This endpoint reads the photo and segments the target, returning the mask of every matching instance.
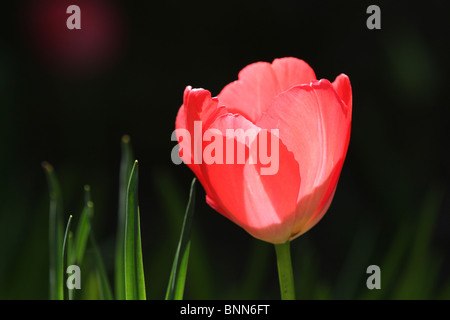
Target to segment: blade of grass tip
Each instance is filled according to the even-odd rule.
[[[89,239],[89,234],[91,230],[90,216],[91,211],[88,205],[90,201],[90,188],[87,184],[84,188],[85,192],[85,204],[80,217],[77,228],[75,236],[75,263],[80,265],[82,264],[88,239]]]
[[[123,300],[125,299],[125,281],[124,258],[125,225],[126,211],[127,195],[128,183],[130,179],[130,176],[133,165],[133,160],[132,149],[130,143],[130,139],[128,135],[122,136],[121,153],[121,158],[119,180],[119,193],[117,237],[116,241],[115,264],[115,289],[116,299]]]
[[[174,259],[166,295],[166,300],[182,300],[183,298],[188,262],[190,247],[190,235],[195,205],[195,186],[196,178],[194,178],[191,185],[188,203],[185,213],[180,239]]]
[[[130,180],[128,186],[127,209],[126,211],[124,253],[125,262],[124,266],[125,276],[125,287],[126,299],[129,300],[146,299],[145,286],[145,280],[143,272],[143,266],[141,244],[139,215],[138,202],[138,162],[135,160],[131,173]]]
[[[62,195],[58,180],[52,166],[47,162],[43,162],[42,165],[46,173],[49,189],[49,196],[50,200],[49,211],[49,272],[50,300],[62,300],[64,296],[63,289],[63,272],[61,262],[61,257],[63,237],[63,227],[62,223],[63,207]]]
[[[89,201],[91,201],[90,187],[89,185],[85,185],[84,188],[84,199],[86,205]]]
[[[89,227],[90,231],[89,236],[92,246],[96,263],[97,271],[98,275],[100,279],[100,294],[102,299],[107,300],[112,300],[114,299],[111,288],[108,278],[104,263],[101,255],[99,247],[96,241],[93,229]],[[91,220],[93,216],[94,210],[94,205],[92,201],[88,201],[86,205],[88,209],[88,217],[89,217],[88,221],[89,225],[92,225]]]
[[[74,241],[74,235],[72,231],[70,229],[69,232],[67,242],[67,264],[70,265],[75,264],[75,260]]]
[[[67,243],[67,264],[68,266],[76,264],[75,263],[75,257],[73,239],[73,232],[71,231],[69,231]],[[69,289],[68,287],[68,299],[70,300],[74,300],[74,289]]]
[[[70,227],[72,219],[73,218],[72,215],[70,215],[67,223],[62,246],[61,259],[61,263],[62,273],[64,273],[64,267],[65,253],[65,249],[68,237],[70,231]],[[62,291],[65,289],[61,288]],[[64,286],[64,282],[62,285]],[[64,300],[64,296],[63,294],[63,298]]]

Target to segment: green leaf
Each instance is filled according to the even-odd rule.
[[[196,179],[194,178],[191,184],[191,186],[188,204],[186,209],[180,238],[173,264],[166,294],[166,300],[179,300],[183,299],[184,290],[190,249],[190,236],[195,204],[195,185]]]
[[[146,300],[145,283],[145,279],[143,269],[143,265],[140,228],[140,218],[138,204],[138,162],[135,161],[132,169],[127,192],[127,209],[126,211],[124,253],[125,261],[124,267],[125,273],[125,298],[128,300]]]
[[[83,261],[84,256],[91,229],[90,218],[90,214],[92,214],[92,210],[90,209],[88,205],[90,202],[90,188],[87,184],[84,188],[85,192],[85,204],[80,217],[77,228],[75,236],[74,251],[74,263],[81,265]]]
[[[119,183],[118,226],[117,233],[115,259],[115,287],[116,299],[123,300],[125,299],[125,280],[124,257],[125,228],[127,201],[127,196],[128,184],[133,166],[133,158],[131,145],[129,136],[126,135],[122,137],[122,145],[121,143],[122,152],[120,168]]]
[[[100,251],[99,247],[96,241],[93,229],[89,227],[90,231],[89,235],[94,254],[96,265],[98,275],[100,279],[100,294],[102,299],[107,300],[113,300],[113,295],[104,264]],[[90,220],[93,216],[94,209],[94,205],[92,201],[88,201],[86,205],[88,209],[89,224],[92,225],[92,223]]]
[[[63,228],[62,222],[63,210],[63,204],[62,195],[59,183],[53,168],[49,163],[45,162],[41,164],[45,170],[48,182],[49,188],[50,205],[49,206],[49,275],[50,299],[55,300],[63,300],[64,296],[63,287],[63,269],[62,260]]]
[[[67,223],[62,246],[61,259],[61,265],[63,270],[61,271],[64,271],[64,267],[65,251],[66,246],[70,232],[70,227],[72,219],[73,218],[72,215],[70,215]],[[64,296],[63,294],[63,298],[64,300]],[[64,283],[63,284],[64,286]]]
[[[67,265],[69,266],[75,264],[75,257],[73,239],[73,232],[71,231],[69,231],[67,242]],[[68,299],[70,300],[74,300],[74,289],[69,289],[68,287]]]
[[[155,258],[158,261],[173,262],[173,258],[168,260],[167,253],[167,248],[177,248],[184,218],[186,207],[186,198],[183,194],[179,181],[175,178],[171,172],[162,167],[154,167],[153,180],[155,190],[157,193],[157,197],[160,201],[166,217],[167,222],[170,227],[167,231],[167,238],[164,242],[164,246],[157,250]],[[214,290],[214,273],[209,266],[208,256],[205,244],[200,233],[191,233],[191,242],[195,244],[195,250],[190,251],[189,256],[190,256],[189,263],[190,264],[189,277],[195,284],[195,286],[190,287],[190,293],[202,299],[206,299],[212,295]],[[159,285],[163,285],[162,279],[155,279],[151,282]],[[187,190],[187,197],[189,197],[190,190]],[[224,294],[223,289],[220,293]]]
[[[70,265],[75,264],[81,266],[83,262],[88,241],[89,241],[91,229],[91,224],[90,222],[92,211],[88,204],[90,203],[90,186],[85,184],[84,189],[85,193],[84,198],[84,204],[83,209],[79,218],[75,235],[71,241],[69,232],[69,237],[68,250],[68,264]],[[69,290],[69,300],[75,300],[75,290]]]
[[[140,220],[140,215],[139,208],[137,208],[137,223],[136,236],[137,234],[136,243],[136,267],[137,285],[138,299],[141,300],[146,300],[145,280],[144,271],[142,251],[141,243]]]
[[[85,203],[79,222],[75,238],[74,259],[78,265],[83,262],[88,241],[89,241],[93,250],[96,271],[99,281],[99,285],[98,289],[101,299],[108,300],[112,300],[113,296],[111,287],[102,257],[99,247],[96,241],[94,231],[92,227],[92,221],[94,214],[94,205],[91,199],[90,192],[90,188],[87,184],[84,188],[85,192]]]

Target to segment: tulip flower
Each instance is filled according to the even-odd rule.
[[[241,227],[253,236],[276,245],[278,255],[287,255],[283,245],[311,229],[326,213],[333,198],[349,144],[352,112],[352,94],[349,78],[341,73],[333,82],[323,79],[318,81],[313,70],[305,61],[294,58],[281,58],[270,63],[258,62],[247,66],[238,74],[238,80],[226,85],[217,97],[212,97],[210,91],[188,87],[184,91],[184,100],[176,119],[176,132],[180,157],[190,168],[198,178],[205,190],[207,203],[218,212]],[[245,150],[245,161],[238,161],[238,150]]]

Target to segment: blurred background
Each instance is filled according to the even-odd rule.
[[[73,215],[75,224],[83,205],[83,185],[90,184],[95,207],[94,228],[107,269],[113,281],[121,137],[128,133],[136,158],[140,161],[139,192],[143,249],[148,299],[163,299],[180,231],[193,173],[184,165],[175,166],[169,157],[174,144],[170,139],[186,85],[202,87],[217,95],[226,84],[237,79],[238,72],[249,63],[290,56],[305,60],[315,70],[317,77],[333,80],[340,72],[350,76],[353,92],[353,122],[349,150],[333,203],[321,223],[291,244],[297,295],[301,299],[450,299],[450,196],[448,71],[448,12],[443,1],[428,1],[424,4],[377,1],[280,1],[151,1],[143,2],[87,0],[32,0],[1,3],[0,13],[0,299],[48,299],[48,214],[49,200],[46,177],[41,164],[45,160],[53,165],[61,183],[65,212]],[[206,205],[202,188],[199,184],[185,299],[279,299],[278,277],[273,246],[255,239]],[[66,8],[73,3],[81,8],[81,30],[68,30]],[[373,3],[381,8],[381,30],[368,30],[366,9]],[[381,267],[381,290],[367,290],[367,267],[374,264]],[[95,282],[86,271],[82,276],[84,298],[96,298]]]

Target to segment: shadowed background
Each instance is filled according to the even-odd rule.
[[[148,298],[163,299],[193,175],[186,165],[175,166],[169,157],[174,144],[170,139],[186,85],[203,87],[216,96],[226,84],[237,79],[238,71],[253,62],[291,56],[305,60],[314,70],[318,78],[333,80],[340,72],[349,75],[353,91],[353,118],[350,145],[333,203],[321,223],[291,244],[298,298],[330,299],[450,299],[450,248],[448,126],[448,51],[444,50],[449,27],[443,1],[429,1],[426,6],[383,2],[350,1],[346,4],[335,2],[266,1],[180,2],[80,1],[47,0],[43,1],[17,1],[1,6],[0,80],[0,299],[48,299],[48,192],[42,161],[48,161],[53,165],[61,183],[66,213],[74,215],[75,222],[82,209],[83,185],[90,184],[95,205],[94,228],[112,281],[118,198],[118,183],[121,136],[128,134],[140,165],[139,188],[143,249]],[[199,185],[185,298],[194,299],[279,299],[279,294],[274,250],[272,245],[256,240],[206,205],[203,189]],[[382,290],[369,291],[366,286],[366,268],[373,263],[381,268]],[[65,8],[72,4],[80,5],[82,30],[67,30]],[[366,9],[372,3],[381,7],[381,30],[368,30]],[[85,298],[96,298],[95,281],[82,274]]]

